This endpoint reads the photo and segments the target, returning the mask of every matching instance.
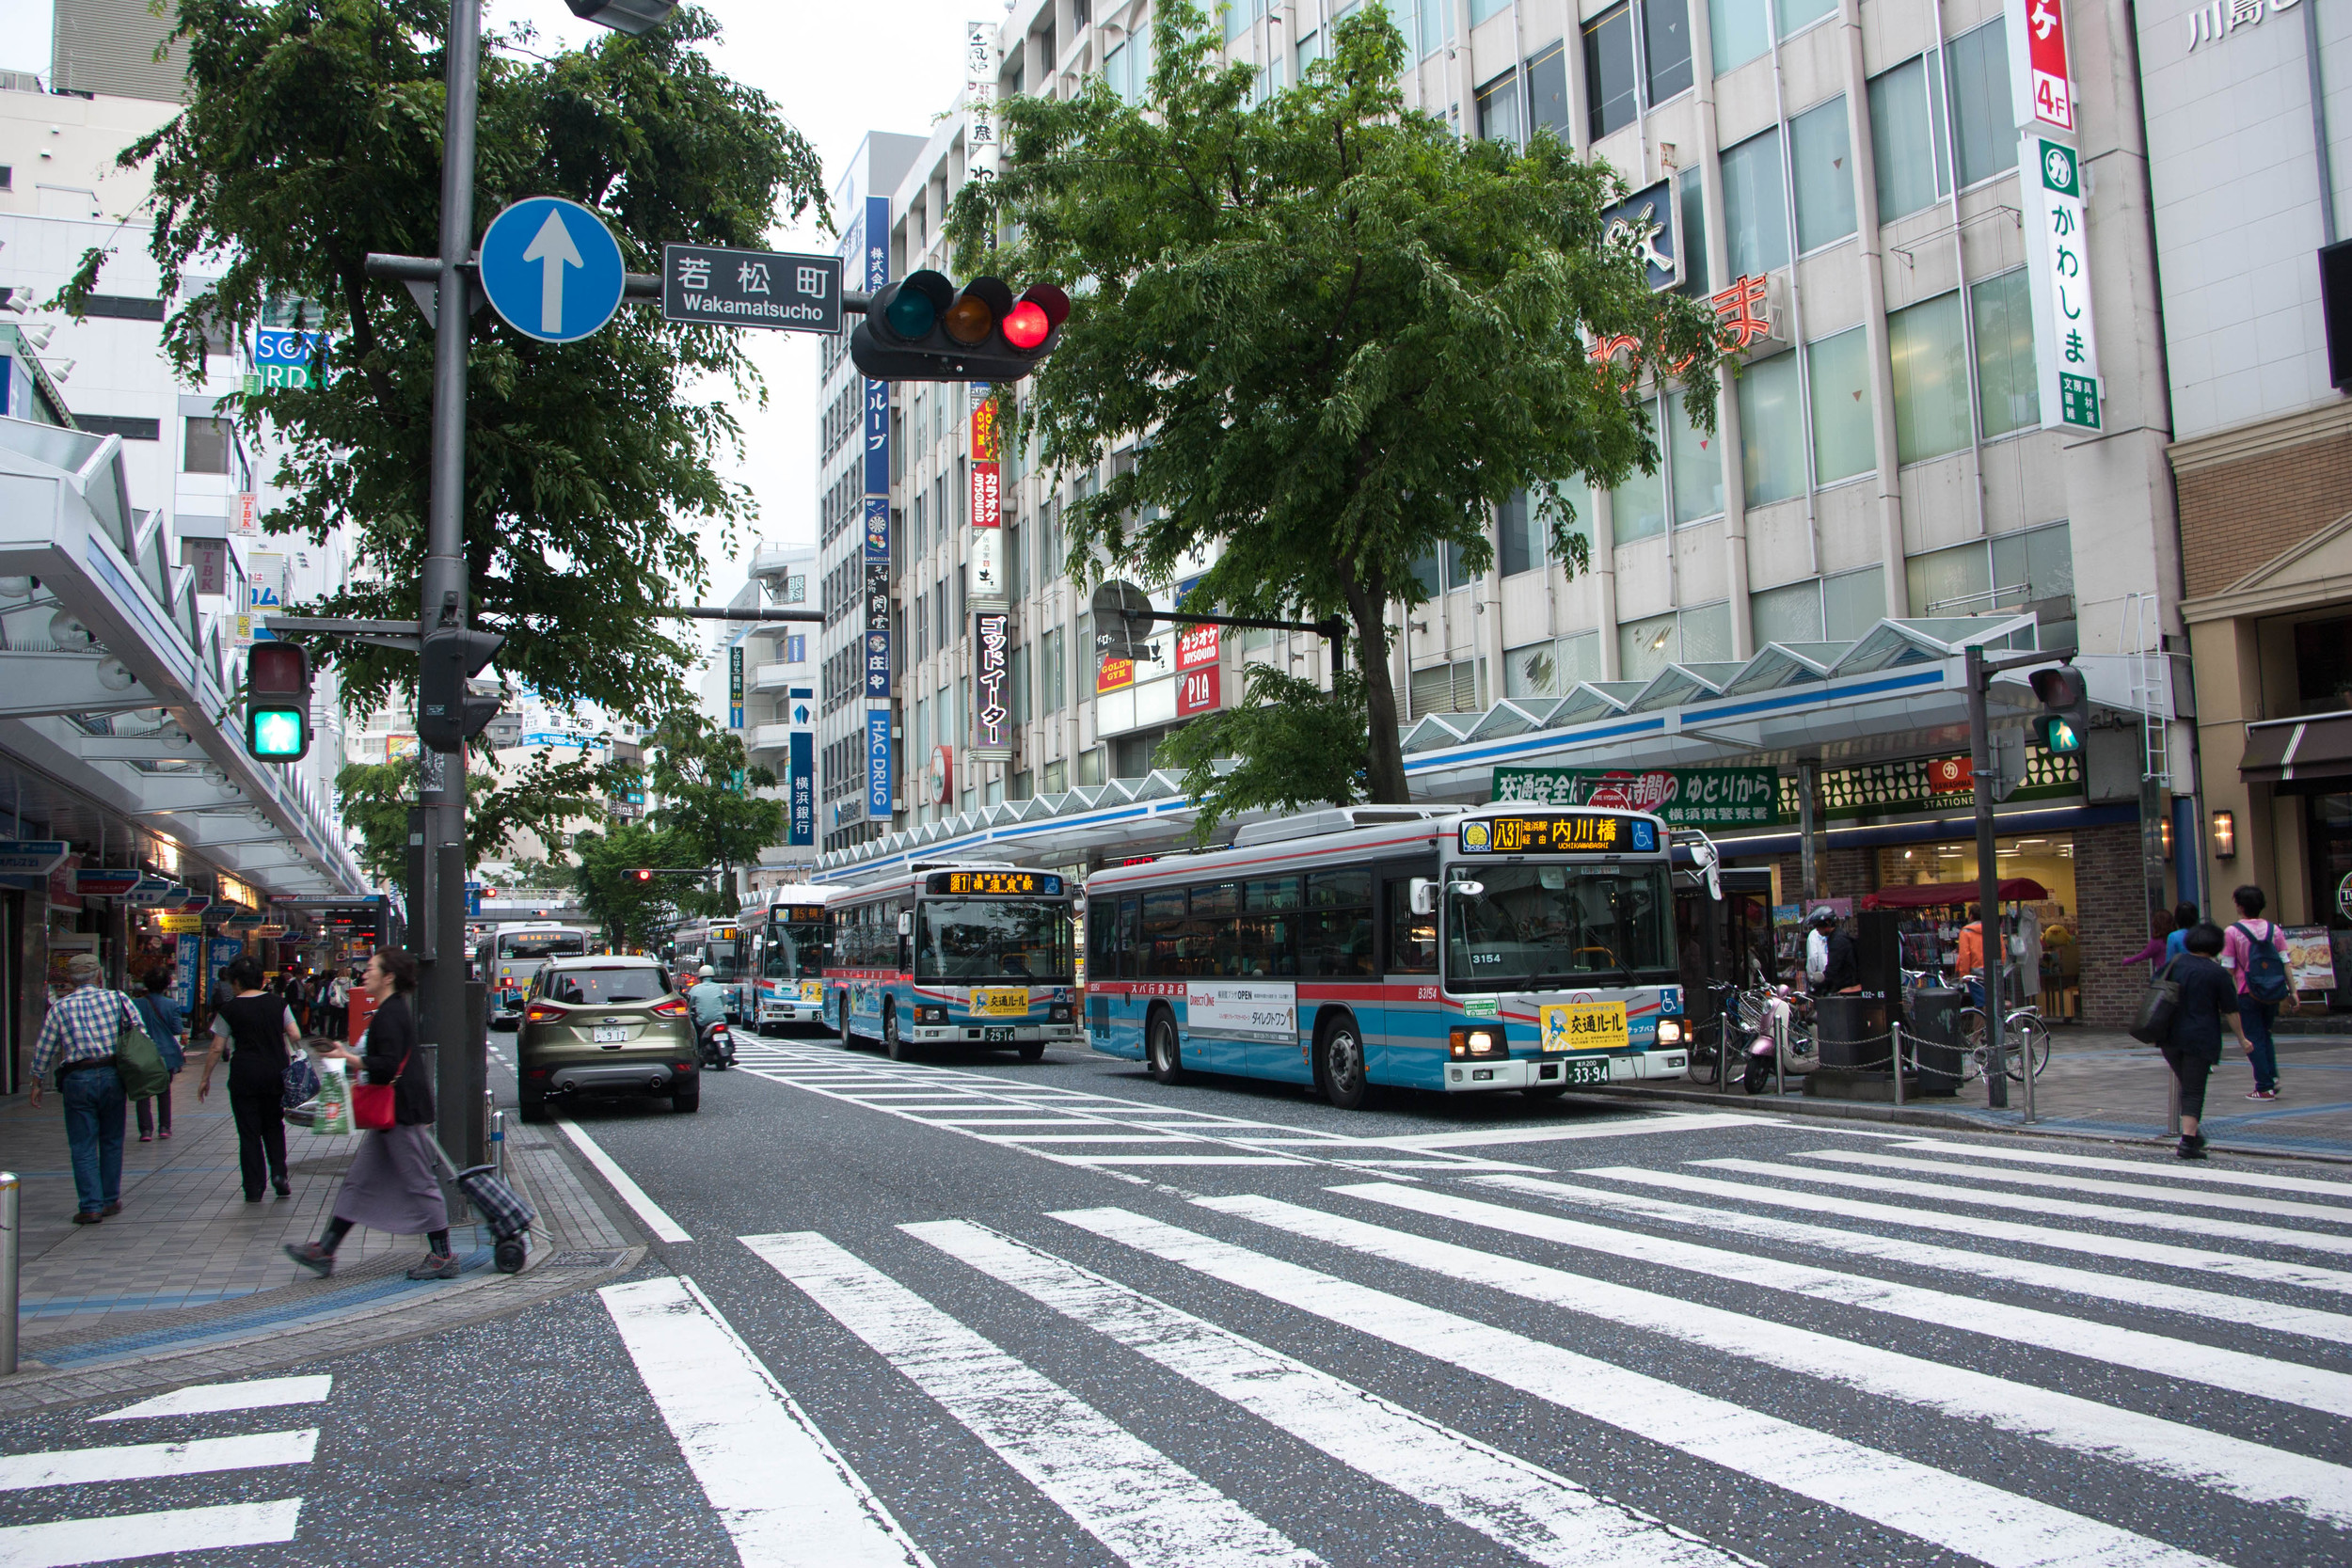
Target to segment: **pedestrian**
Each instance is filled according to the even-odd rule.
[[[1816,995],[1859,992],[1860,985],[1857,952],[1851,936],[1840,929],[1837,912],[1824,904],[1812,911],[1807,944],[1807,974],[1811,990]]]
[[[456,1278],[461,1267],[451,1250],[447,1212],[439,1183],[432,1126],[436,1111],[427,1075],[412,1064],[418,1035],[410,998],[416,984],[416,960],[405,950],[383,947],[372,957],[362,975],[362,990],[377,1003],[357,1053],[339,1046],[321,1053],[323,1060],[342,1060],[349,1070],[365,1069],[367,1083],[393,1087],[394,1126],[366,1132],[334,1205],[332,1216],[318,1242],[286,1246],[288,1257],[323,1277],[332,1274],[335,1251],[355,1224],[400,1235],[426,1234],[429,1255],[406,1273],[409,1279]]]
[[[339,971],[327,977],[323,995],[325,1015],[323,1032],[341,1041],[346,1036],[347,982]]]
[[[1970,996],[1972,1005],[1979,1008],[1983,1007],[1986,993],[1981,973],[1983,966],[1983,944],[1981,905],[1972,904],[1967,909],[1968,922],[1956,936],[1955,972]]]
[[[133,1004],[149,1037],[155,1042],[165,1067],[174,1079],[184,1065],[186,1022],[169,992],[176,968],[167,963],[151,971],[144,980],[143,993]],[[135,1104],[140,1143],[171,1139],[173,1086],[168,1085],[161,1095],[138,1098]]]
[[[2280,1005],[2292,995],[2279,927],[2262,917],[2267,896],[2258,885],[2237,887],[2233,896],[2240,917],[2227,932],[2225,963],[2234,977],[2244,1041],[2255,1084],[2246,1099],[2267,1101],[2277,1099],[2278,1074],[2272,1029]]]
[[[301,1037],[283,995],[265,989],[260,962],[250,956],[240,956],[228,965],[224,977],[235,994],[216,1007],[212,1042],[199,1082],[199,1101],[208,1098],[213,1069],[225,1053],[229,1060],[228,1091],[237,1133],[245,1202],[261,1202],[265,1173],[278,1198],[290,1197],[282,1099],[285,1069]]]
[[[42,1098],[42,1078],[55,1069],[67,1128],[77,1202],[74,1224],[94,1224],[121,1212],[120,1177],[127,1099],[116,1069],[116,1045],[122,1027],[137,1025],[136,1015],[124,997],[99,985],[101,966],[95,954],[76,953],[67,962],[72,990],[50,1004],[30,1059],[29,1106],[38,1111]]]
[[[2176,1152],[2183,1159],[2205,1158],[2201,1122],[2208,1075],[2219,1060],[2224,1020],[2244,1046],[2247,1037],[2231,973],[2215,959],[2224,947],[2224,934],[2210,923],[2199,923],[2184,933],[2184,954],[2160,972],[2179,987],[2169,1038],[2160,1049],[2180,1087],[2182,1137]]]
[[[2166,930],[2155,933],[2138,953],[2119,962],[2118,968],[2141,963],[2158,965],[2179,958],[2182,954],[2186,934],[2198,922],[2198,911],[2195,905],[2183,902],[2169,913],[2170,926]]]

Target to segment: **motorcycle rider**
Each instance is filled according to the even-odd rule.
[[[715,968],[706,963],[699,968],[697,983],[686,993],[698,1044],[706,1032],[712,1024],[724,1025],[729,990],[715,980]]]

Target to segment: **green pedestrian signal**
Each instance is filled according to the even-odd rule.
[[[2056,756],[2081,753],[2089,725],[2088,688],[2083,673],[2070,665],[2035,671],[2028,679],[2032,689],[2044,710],[2033,720],[2033,731],[2046,752]]]
[[[283,764],[303,759],[310,745],[310,712],[311,682],[306,650],[294,643],[273,641],[257,643],[248,654],[246,673],[246,739],[248,753],[260,761]]]
[[[308,752],[305,716],[298,712],[281,709],[257,711],[248,718],[248,743],[251,753],[259,759],[269,761],[296,761]]]

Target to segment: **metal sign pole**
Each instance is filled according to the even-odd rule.
[[[1977,850],[1979,859],[1979,907],[1987,1053],[1984,1070],[1989,1108],[2008,1108],[2003,1031],[2004,990],[2001,981],[2007,945],[1999,916],[1999,878],[1994,832],[1993,759],[1990,737],[1987,685],[1990,677],[1980,644],[1966,648],[1967,706],[1970,727]]]
[[[13,1375],[18,1366],[18,1338],[21,1198],[21,1179],[13,1172],[0,1172],[0,1376]]]

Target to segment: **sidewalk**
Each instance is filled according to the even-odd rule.
[[[404,1272],[424,1253],[424,1240],[355,1228],[340,1251],[336,1275],[323,1281],[295,1267],[279,1249],[321,1233],[356,1142],[287,1127],[291,1197],[244,1203],[234,1129],[224,1093],[199,1105],[193,1070],[177,1075],[173,1139],[138,1144],[135,1116],[126,1119],[121,1213],[93,1227],[72,1224],[75,1202],[62,1114],[53,1093],[35,1113],[22,1095],[0,1101],[0,1164],[23,1178],[19,1374],[0,1380],[0,1411],[186,1380],[177,1362],[200,1355],[205,1375],[251,1370],[315,1354],[310,1333],[361,1310],[396,1338],[441,1330],[615,1277],[643,1256],[632,1228],[609,1216],[558,1143],[509,1127],[507,1178],[539,1212],[524,1273],[502,1276],[490,1267],[489,1236],[469,1223],[453,1227],[452,1244],[466,1265],[457,1281],[407,1282]]]
[[[2250,1073],[2231,1037],[2208,1088],[2205,1132],[2216,1150],[2352,1161],[2352,1037],[2337,1035],[2279,1036],[2280,1100],[2265,1102],[2242,1098],[2252,1085]],[[2137,1140],[2166,1139],[2169,1073],[2158,1053],[2121,1032],[2060,1027],[2055,1032],[2048,1067],[2036,1082],[2036,1131]],[[1794,1083],[1787,1096],[1745,1096],[1735,1087],[1727,1097],[1701,1085],[1645,1085],[1640,1090],[1607,1092],[1715,1103],[1769,1105],[1772,1109],[1947,1128],[2010,1131],[2023,1129],[2023,1085],[2012,1081],[2006,1110],[1988,1108],[1984,1084],[1966,1085],[1956,1098],[1917,1100],[1899,1109],[1886,1102],[1807,1098]]]

